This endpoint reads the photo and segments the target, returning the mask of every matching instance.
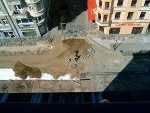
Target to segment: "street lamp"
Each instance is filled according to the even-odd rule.
[[[125,37],[117,46],[117,39],[116,42],[113,48],[114,48],[115,51],[124,41],[128,39],[128,37]]]

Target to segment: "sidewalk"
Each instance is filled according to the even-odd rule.
[[[135,34],[129,35],[103,35],[100,31],[96,30],[92,30],[94,31],[90,31],[88,34],[89,39],[96,43],[97,44],[99,44],[99,46],[105,49],[107,49],[111,51],[117,51],[130,52],[134,53],[135,52],[146,51],[150,50],[150,34],[146,34],[142,35],[141,34],[133,35]]]

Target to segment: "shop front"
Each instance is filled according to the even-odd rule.
[[[104,29],[103,32],[104,30],[104,34],[144,34],[146,31],[147,27],[147,23],[122,23],[118,24],[112,24],[110,28],[109,26],[107,27],[102,28]],[[99,30],[101,31],[101,26],[99,26]]]

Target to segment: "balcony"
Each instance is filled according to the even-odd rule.
[[[19,27],[19,28],[23,30],[28,29],[35,29],[35,26],[33,24],[25,25],[20,24]]]
[[[20,3],[20,1],[18,0],[7,0],[8,5],[19,5]]]
[[[110,26],[111,22],[109,21],[107,21],[103,22],[97,19],[96,18],[96,23],[100,25],[101,26]]]
[[[28,8],[27,9],[27,10],[30,14],[32,17],[38,17],[44,14],[45,8],[43,7],[38,8],[37,5],[38,4],[32,5],[30,4]]]
[[[25,1],[27,4],[31,4],[39,2],[41,0],[25,0]]]
[[[38,17],[44,14],[44,9],[39,12],[33,11],[35,10],[28,9],[28,11],[32,17]]]

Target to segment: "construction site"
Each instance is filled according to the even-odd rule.
[[[132,109],[139,112],[149,109],[150,93],[150,48],[149,21],[150,19],[148,14],[150,1],[148,0],[66,0],[1,0],[0,3],[0,112],[12,112],[16,113],[20,112],[24,113],[37,112],[35,113],[48,112],[61,112],[70,113],[70,111],[75,113],[79,112],[93,113],[97,111],[100,112],[111,112],[120,113],[134,112]],[[134,12],[128,12],[133,10],[135,8]],[[136,19],[136,23],[132,21]],[[123,14],[126,17],[123,19]],[[130,10],[130,3],[132,9]],[[145,12],[138,12],[147,10]]]
[[[135,89],[135,85],[138,90],[149,89],[149,78],[146,74],[149,70],[149,63],[142,63],[138,65],[133,62],[144,62],[139,58],[135,60],[134,55],[124,55],[119,52],[115,52],[106,50],[101,48],[91,40],[87,37],[65,38],[59,38],[48,40],[38,41],[33,44],[29,46],[23,42],[17,45],[10,46],[2,46],[0,49],[0,69],[13,69],[16,76],[22,79],[21,81],[13,79],[6,80],[1,77],[0,87],[1,87],[0,92],[4,93],[5,92],[17,93],[22,92],[82,92],[109,91],[126,91]],[[40,78],[42,73],[46,73],[52,75],[55,80],[45,80],[43,81],[39,79],[38,80],[30,81],[26,80],[27,77],[34,78]],[[70,74],[70,80],[61,80],[62,79],[56,80],[61,76],[65,76],[63,75]],[[145,78],[147,78],[147,85],[145,79]],[[71,79],[75,78],[75,80],[71,80]],[[145,73],[143,76],[142,73]],[[142,70],[145,69],[145,71]]]
[[[95,13],[90,11],[96,7],[96,1],[88,0],[61,0],[49,0],[48,2],[44,2],[45,10],[47,12],[45,15],[45,20],[49,28],[49,30],[45,35],[37,37],[33,36],[22,38],[24,37],[19,38],[1,39],[0,44],[0,81],[0,92],[4,93],[7,92],[13,93],[26,92],[86,92],[113,91],[122,91],[143,90],[149,90],[150,86],[150,79],[148,75],[150,69],[149,65],[150,59],[148,50],[144,52],[129,52],[127,47],[125,53],[121,47],[119,51],[117,49],[123,45],[122,42],[127,40],[126,35],[108,35],[104,35],[99,31],[95,25],[92,20],[95,19]],[[111,42],[110,48],[115,46],[114,50],[112,49],[108,49],[107,45]],[[23,3],[27,2],[31,2],[27,0]],[[133,36],[136,37],[137,35]]]

